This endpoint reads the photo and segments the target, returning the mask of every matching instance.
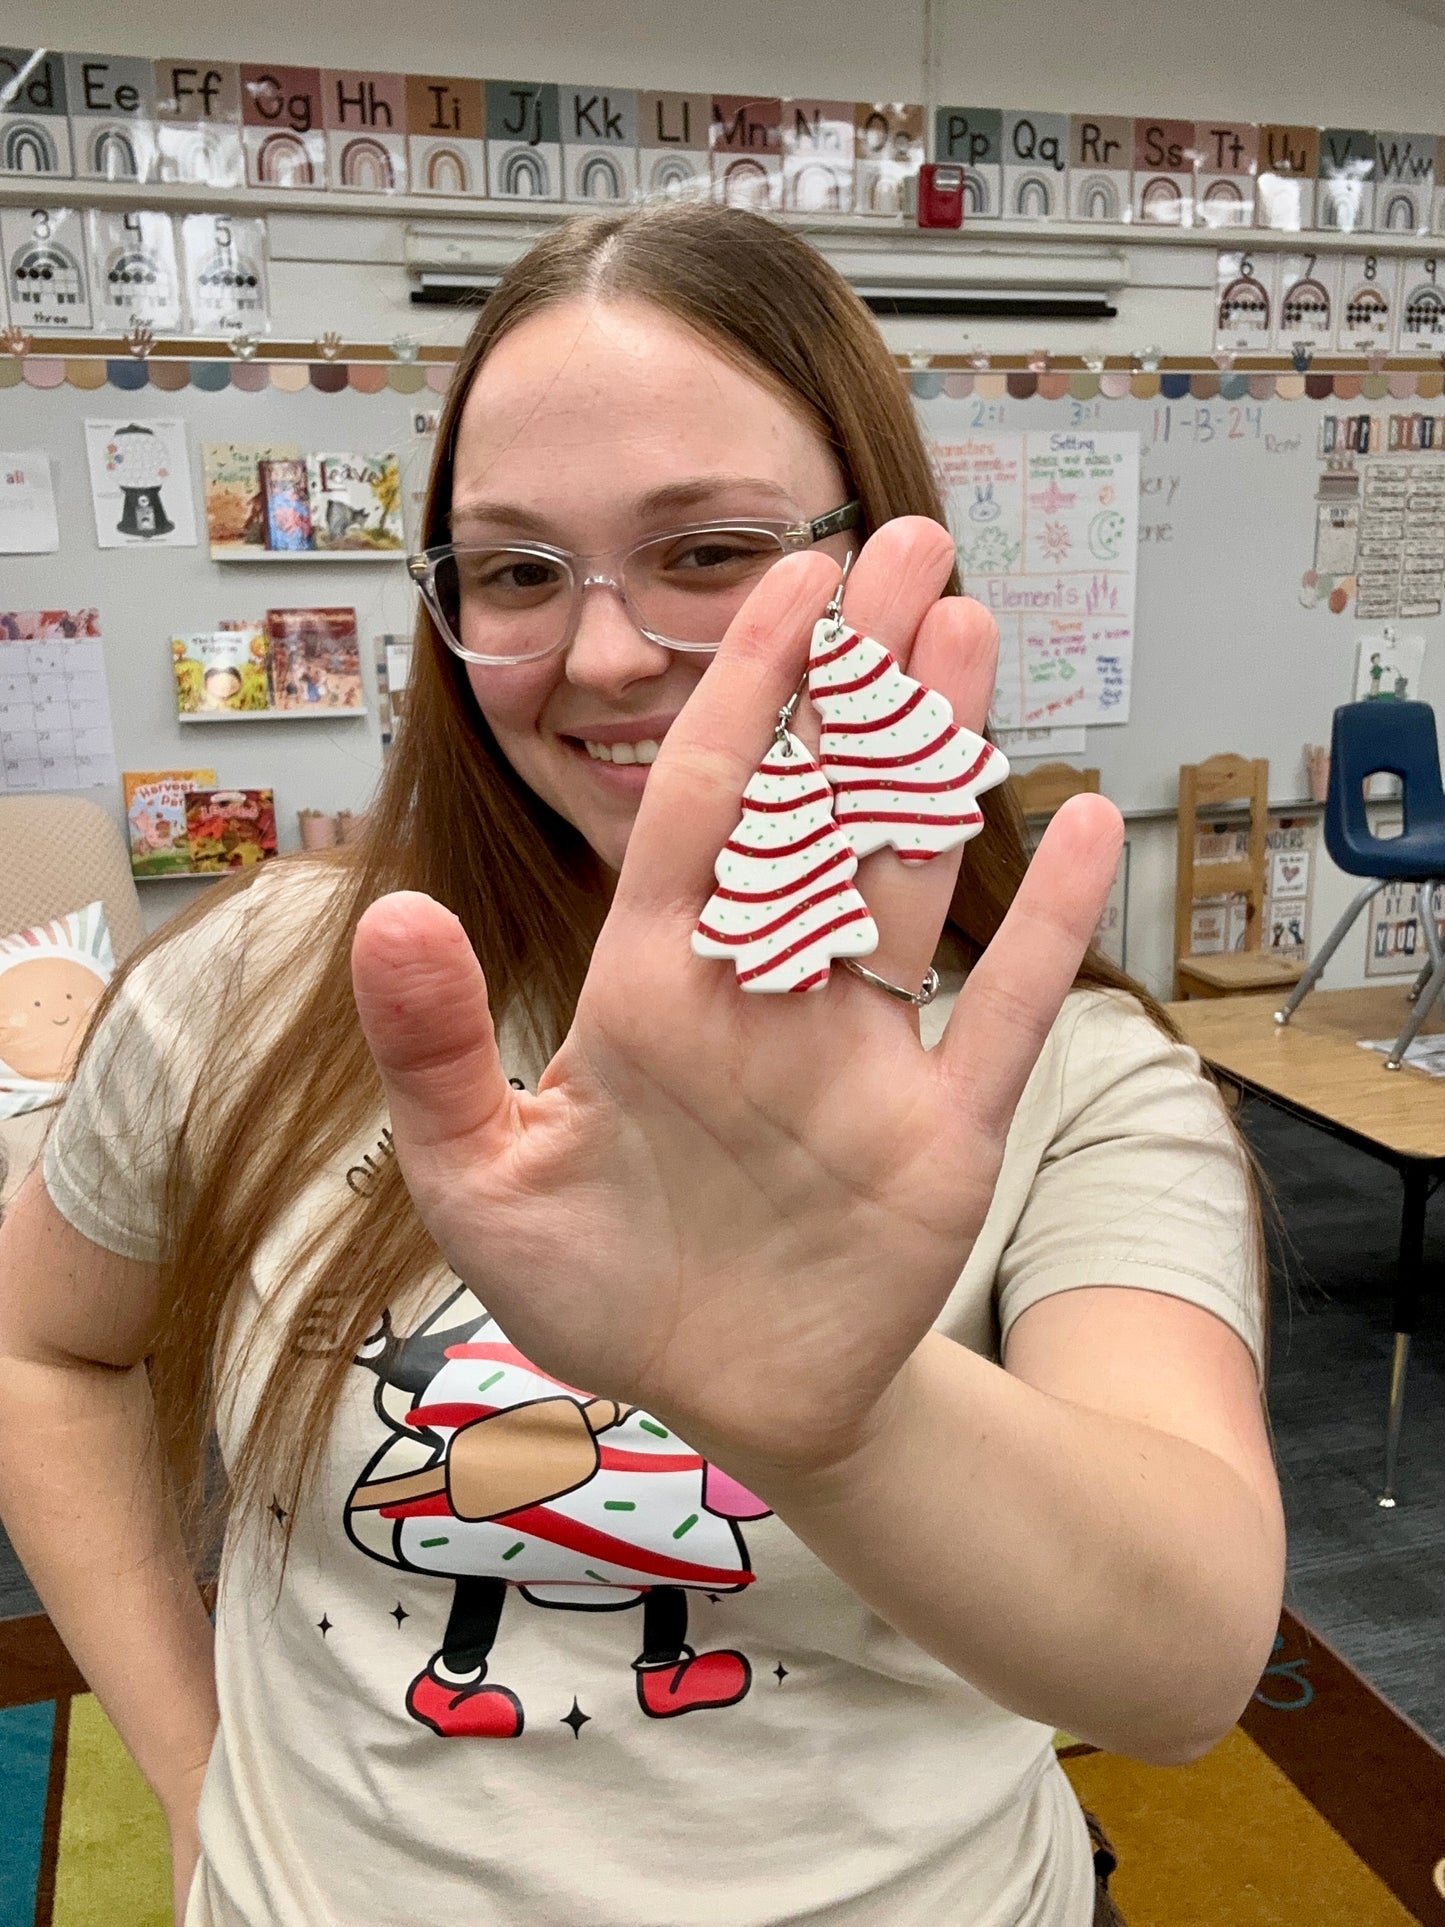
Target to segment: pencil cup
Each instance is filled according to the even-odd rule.
[[[338,841],[337,825],[331,816],[321,811],[312,809],[303,809],[297,813],[302,850],[318,850],[334,847]]]

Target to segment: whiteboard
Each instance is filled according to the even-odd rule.
[[[311,450],[397,452],[406,478],[419,450],[415,417],[440,403],[428,390],[418,394],[261,390],[121,392],[107,385],[87,393],[65,385],[46,391],[18,385],[0,393],[0,448],[44,448],[51,457],[61,532],[59,553],[0,557],[0,606],[9,609],[98,609],[119,770],[214,767],[220,786],[273,788],[282,848],[298,846],[297,810],[364,810],[382,764],[373,661],[377,635],[412,628],[414,593],[400,559],[215,562],[209,557],[203,510],[201,444],[207,441],[289,441]],[[367,715],[338,721],[254,716],[185,725],[177,719],[170,636],[213,629],[226,618],[262,617],[269,606],[354,606],[357,615]],[[186,429],[198,540],[196,547],[99,549],[87,473],[83,425],[86,419],[181,419]],[[120,787],[83,791],[124,819]],[[181,881],[149,885],[169,901]],[[408,500],[407,540],[414,534],[414,507]]]
[[[1136,431],[1140,439],[1139,547],[1131,703],[1128,723],[1088,728],[1084,756],[1067,759],[1100,768],[1102,790],[1126,811],[1174,807],[1179,765],[1226,751],[1269,759],[1271,797],[1291,801],[1307,795],[1301,746],[1328,742],[1333,709],[1351,699],[1357,638],[1381,633],[1381,624],[1356,622],[1352,604],[1342,614],[1304,605],[1303,575],[1314,566],[1318,487],[1325,461],[1317,450],[1323,417],[1372,413],[1381,436],[1390,413],[1441,412],[1442,404],[1413,401],[1330,401],[996,400],[942,395],[914,401],[925,435],[938,446],[991,432],[1110,430]],[[1445,617],[1395,620],[1396,633],[1426,637],[1420,696],[1445,704]],[[1435,463],[1445,477],[1445,450],[1388,459]]]
[[[396,450],[413,487],[426,444],[417,440],[417,416],[439,406],[434,394],[200,391],[36,390],[22,384],[0,393],[0,448],[47,448],[54,463],[62,537],[58,555],[0,556],[0,607],[99,609],[120,769],[214,766],[222,786],[274,788],[283,847],[296,847],[298,809],[363,810],[382,766],[372,663],[378,634],[412,630],[414,595],[400,562],[212,562],[204,540],[200,443],[285,439],[310,449]],[[1301,576],[1313,565],[1322,417],[1371,411],[1378,419],[1431,406],[1413,401],[990,400],[942,395],[914,403],[926,435],[940,444],[987,431],[1118,429],[1140,435],[1140,534],[1130,721],[1089,728],[1083,761],[1100,767],[1103,790],[1125,809],[1172,809],[1179,766],[1227,750],[1271,760],[1271,796],[1286,801],[1305,795],[1302,744],[1328,741],[1332,709],[1351,697],[1356,638],[1381,627],[1301,603]],[[180,724],[176,719],[168,638],[282,605],[353,605],[357,611],[369,715],[361,720]],[[200,544],[193,548],[99,550],[84,460],[85,417],[182,418],[188,431]],[[1433,617],[1395,625],[1428,640],[1420,695],[1445,704],[1445,619]],[[92,793],[121,814],[119,789]],[[415,539],[414,504],[408,489],[408,541]]]

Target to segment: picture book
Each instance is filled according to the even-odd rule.
[[[1403,701],[1416,699],[1423,665],[1425,642],[1423,636],[1398,637],[1388,628],[1382,635],[1358,638],[1353,695],[1353,701]]]
[[[310,453],[307,463],[314,546],[317,550],[403,551],[404,543],[400,469],[395,453],[374,454]]]
[[[272,706],[279,710],[314,709],[362,711],[364,704],[355,609],[347,607],[278,609],[266,611],[266,631],[269,649]]]
[[[269,788],[241,789],[196,788],[186,791],[185,810],[192,872],[203,874],[243,868],[277,855],[277,839],[273,790]]]
[[[376,639],[375,665],[381,745],[384,755],[390,750],[396,728],[403,715],[413,647],[410,637],[386,633]]]
[[[172,646],[178,715],[218,711],[261,711],[270,707],[266,636],[257,626],[239,629],[211,631],[173,637]]]
[[[270,458],[260,461],[259,471],[264,517],[265,546],[270,550],[287,552],[308,551],[312,548],[312,528],[306,463],[299,459]]]
[[[210,553],[214,560],[267,548],[265,511],[260,476],[261,463],[268,460],[302,461],[302,452],[298,445],[286,443],[205,443],[202,447],[205,511]]]
[[[216,783],[215,771],[210,769],[122,772],[132,873],[138,877],[184,874],[192,869],[187,833],[186,792]]]

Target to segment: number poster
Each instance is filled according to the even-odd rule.
[[[991,609],[1000,629],[1000,659],[992,718],[1000,727],[1028,729],[1124,723],[1128,720],[1131,689],[1138,537],[1139,439],[1137,433],[1075,429],[1017,434],[978,432],[958,441],[934,444],[965,587]]]
[[[1445,259],[1436,256],[1400,257],[1371,252],[1337,255],[1308,252],[1221,252],[1216,259],[1215,350],[1251,354],[1436,354],[1445,349]]]

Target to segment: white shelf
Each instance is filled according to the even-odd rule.
[[[218,563],[273,563],[284,564],[326,562],[404,562],[406,553],[401,550],[348,550],[274,551],[262,549],[242,549],[218,552],[212,549],[210,559]]]
[[[294,189],[248,184],[222,188],[202,183],[103,181],[55,176],[0,177],[0,205],[35,206],[37,198],[74,207],[138,207],[191,211],[310,215],[381,216],[447,231],[514,229],[518,252],[540,234],[577,215],[622,211],[623,204],[594,201],[551,202],[527,198],[499,199],[422,194],[384,194],[338,189]],[[1435,234],[1317,229],[1180,227],[1135,220],[1111,223],[1064,219],[1027,220],[969,217],[960,230],[919,230],[908,217],[778,210],[768,218],[812,236],[872,236],[951,251],[986,248],[995,241],[1121,243],[1237,250],[1273,248],[1324,253],[1445,254],[1445,237]],[[35,331],[39,352],[61,352],[66,330]]]
[[[184,881],[214,882],[234,873],[230,871],[204,872],[188,871],[176,871],[160,874],[132,875],[132,879],[137,885],[144,884],[174,883]]]
[[[361,719],[371,714],[367,708],[328,708],[320,706],[311,706],[303,709],[225,710],[207,710],[178,714],[177,720],[183,724],[245,722],[335,721]]]

